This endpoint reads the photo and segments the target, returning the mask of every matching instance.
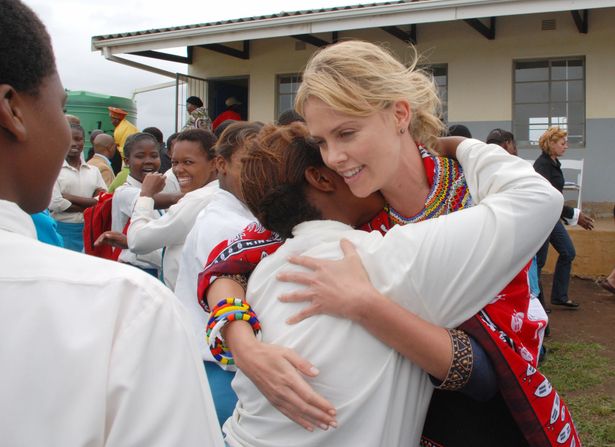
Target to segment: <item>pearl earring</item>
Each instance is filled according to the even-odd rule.
[[[400,134],[403,134],[405,131],[405,129],[403,128],[400,129]]]

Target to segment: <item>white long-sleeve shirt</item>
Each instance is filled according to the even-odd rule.
[[[55,220],[68,223],[83,223],[83,212],[65,212],[73,204],[68,200],[63,198],[62,194],[65,193],[83,197],[92,198],[95,191],[100,188],[106,191],[107,187],[98,168],[90,165],[82,161],[79,169],[75,169],[65,160],[54,185],[51,201],[49,207],[52,216]]]
[[[112,231],[118,232],[122,233],[129,219],[131,219],[138,199],[140,194],[142,183],[129,175],[126,180],[125,184],[116,189],[112,201]],[[162,249],[160,248],[143,254],[138,254],[128,249],[123,249],[118,257],[118,261],[136,266],[141,268],[158,269],[162,266]],[[164,213],[160,210],[156,210],[152,207],[149,216],[151,220],[158,219]],[[163,192],[168,192],[166,184]]]
[[[167,288],[144,273],[120,264],[58,248],[37,241],[31,218],[12,202],[0,201],[0,363],[3,367],[0,383],[0,444],[8,446],[38,446],[61,447],[72,446],[113,447],[136,446],[208,446],[221,447],[223,443],[205,374],[182,307]]]
[[[187,236],[194,224],[197,216],[209,203],[212,197],[219,188],[218,180],[215,180],[201,188],[188,193],[174,205],[170,207],[164,215],[159,218],[154,218],[154,200],[150,197],[138,197],[134,206],[133,212],[127,235],[129,249],[134,253],[141,255],[146,254],[155,250],[165,247],[163,259],[163,276],[165,284],[174,291],[183,246]]]
[[[278,297],[301,286],[275,281],[276,274],[282,270],[301,269],[286,262],[289,255],[302,255],[326,259],[339,259],[342,255],[339,245],[340,238],[347,238],[356,246],[373,285],[383,294],[424,319],[444,327],[455,327],[484,307],[523,267],[544,241],[561,212],[562,196],[537,174],[529,163],[507,154],[501,147],[467,139],[457,150],[457,157],[463,167],[472,197],[478,206],[417,224],[394,227],[384,236],[377,232],[368,233],[354,230],[340,222],[324,221],[303,222],[293,230],[293,236],[275,253],[264,259],[251,275],[247,295],[261,322],[263,341],[289,347],[312,362],[321,372],[315,379],[308,379],[312,387],[337,408],[338,428],[309,433],[277,411],[242,372],[238,372],[233,382],[239,401],[234,413],[224,426],[228,445],[261,447],[283,445],[298,447],[329,445],[348,447],[360,445],[390,447],[418,444],[433,386],[424,371],[375,338],[360,326],[350,321],[323,315],[312,317],[296,325],[287,325],[285,321],[304,307],[305,303],[279,304]]]
[[[184,244],[175,291],[176,295],[189,312],[195,335],[203,360],[215,361],[205,341],[206,326],[209,316],[198,303],[197,294],[198,275],[203,269],[211,251],[218,243],[234,237],[238,234],[248,225],[256,220],[247,207],[232,194],[222,189],[218,189],[208,205],[199,215]]]

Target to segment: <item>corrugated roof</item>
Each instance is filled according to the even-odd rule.
[[[111,34],[92,37],[92,42],[101,41],[112,39],[153,34],[168,32],[210,27],[237,23],[250,22],[297,16],[306,16],[311,14],[333,12],[348,10],[354,10],[364,8],[377,6],[394,5],[408,3],[412,3],[426,0],[399,0],[395,1],[377,2],[345,6],[293,11],[288,12],[284,11],[273,14],[225,20],[203,23],[162,28]]]

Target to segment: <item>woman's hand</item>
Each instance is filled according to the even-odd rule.
[[[288,262],[305,267],[312,272],[280,272],[276,278],[281,281],[293,282],[305,285],[306,289],[298,290],[280,297],[281,302],[298,302],[309,301],[310,305],[289,319],[286,323],[295,324],[313,315],[325,314],[359,321],[367,315],[370,309],[381,296],[371,283],[356,250],[350,241],[344,239],[339,243],[345,257],[336,261],[317,259],[304,256],[291,257]]]
[[[145,176],[143,180],[141,189],[140,196],[145,197],[152,197],[156,194],[160,193],[164,188],[166,181],[166,179],[164,175],[160,173],[150,173]]]
[[[103,245],[108,245],[119,248],[124,249],[128,248],[127,240],[127,236],[122,233],[111,231],[106,231],[99,236],[94,243],[94,248]]]
[[[587,230],[592,230],[594,227],[594,221],[592,218],[585,214],[581,212],[579,215],[578,221],[578,225]]]
[[[319,372],[313,365],[290,349],[274,345],[265,344],[254,339],[252,343],[245,343],[232,347],[233,354],[237,367],[245,373],[272,405],[287,417],[309,431],[313,431],[315,426],[325,430],[331,427],[337,427],[336,414],[334,407],[325,399],[313,390],[302,375],[310,377],[316,376]]]

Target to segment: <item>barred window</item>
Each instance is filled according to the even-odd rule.
[[[585,59],[582,57],[514,61],[513,93],[513,127],[516,140],[520,147],[537,147],[539,138],[549,126],[558,126],[568,131],[569,147],[585,147]]]
[[[281,113],[294,108],[294,102],[297,91],[302,81],[302,78],[300,74],[289,74],[287,75],[278,75],[276,86],[277,100],[276,107],[277,105],[276,116],[279,116]]]

